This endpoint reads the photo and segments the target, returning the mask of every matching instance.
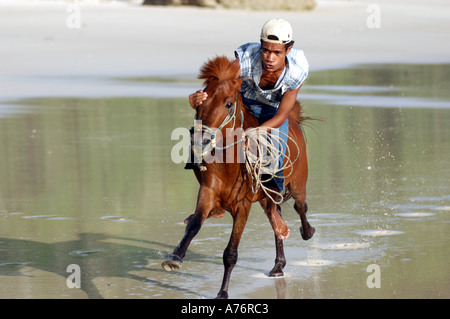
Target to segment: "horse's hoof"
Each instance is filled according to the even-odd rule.
[[[225,291],[220,291],[217,296],[216,299],[228,299],[228,293]]]
[[[270,273],[269,271],[268,277],[274,278],[279,277],[285,276],[284,275],[283,271],[277,271],[275,272],[271,271]]]
[[[169,272],[171,271],[180,269],[182,266],[182,259],[178,256],[173,254],[169,254],[165,259],[163,263],[162,264],[162,268],[167,271]]]
[[[304,241],[308,240],[313,237],[313,236],[315,232],[315,228],[311,226],[307,228],[310,231],[306,232],[302,226],[300,228],[300,232],[302,237]]]
[[[268,277],[274,278],[276,277],[280,277],[284,276],[284,274],[282,270],[284,267],[284,265],[280,263],[277,263],[269,273],[268,272]]]

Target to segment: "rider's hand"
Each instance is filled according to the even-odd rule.
[[[207,93],[202,91],[203,90],[199,90],[194,93],[190,95],[189,96],[189,102],[192,108],[196,109],[199,106],[207,99]]]

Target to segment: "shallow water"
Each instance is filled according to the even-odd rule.
[[[180,272],[165,273],[160,265],[166,254],[177,245],[184,231],[183,219],[194,210],[198,186],[192,173],[171,161],[170,152],[176,141],[170,140],[173,128],[191,126],[193,113],[183,98],[54,98],[29,99],[0,105],[0,298],[214,298],[218,292],[223,272],[222,257],[231,229],[231,217],[208,220],[190,247]],[[254,205],[240,246],[238,263],[233,272],[229,292],[232,298],[450,298],[449,250],[450,238],[450,97],[448,89],[450,69],[448,65],[409,66],[379,65],[312,73],[300,96],[306,114],[323,120],[310,122],[306,129],[310,170],[308,185],[309,222],[317,229],[311,241],[303,241],[298,231],[300,223],[290,201],[282,206],[283,214],[292,234],[284,243],[288,262],[284,278],[268,278],[265,274],[272,268],[275,255],[273,233],[259,205]],[[66,280],[71,274],[66,268],[73,264],[80,265],[82,289],[68,288]],[[367,282],[373,264],[380,266],[380,288],[369,288]]]

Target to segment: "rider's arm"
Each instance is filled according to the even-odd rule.
[[[189,102],[192,108],[196,109],[199,106],[207,99],[207,93],[200,90],[196,91],[196,92],[189,95]]]
[[[277,128],[281,126],[285,122],[293,108],[295,104],[300,87],[301,88],[301,84],[297,89],[291,90],[286,91],[283,96],[279,106],[277,112],[274,117],[267,121],[260,125],[266,127]]]

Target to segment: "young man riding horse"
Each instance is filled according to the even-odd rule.
[[[261,127],[274,128],[273,134],[281,132],[278,136],[286,143],[280,143],[284,154],[287,142],[289,125],[288,120],[289,113],[293,110],[299,90],[308,74],[309,65],[302,51],[293,47],[292,28],[288,22],[282,19],[271,19],[264,24],[261,31],[260,43],[248,43],[241,46],[235,51],[235,55],[240,65],[242,83],[240,92],[245,105],[257,119]],[[268,199],[265,211],[275,232],[279,239],[286,239],[289,235],[289,229],[281,217],[280,207]],[[194,109],[200,106],[208,97],[207,93],[200,90],[189,96],[189,102]],[[279,171],[277,175],[281,177],[271,179],[266,186],[278,193],[282,192],[284,188],[283,172]],[[281,156],[278,161],[278,167],[282,166],[285,157]],[[224,211],[217,214],[222,216]]]

